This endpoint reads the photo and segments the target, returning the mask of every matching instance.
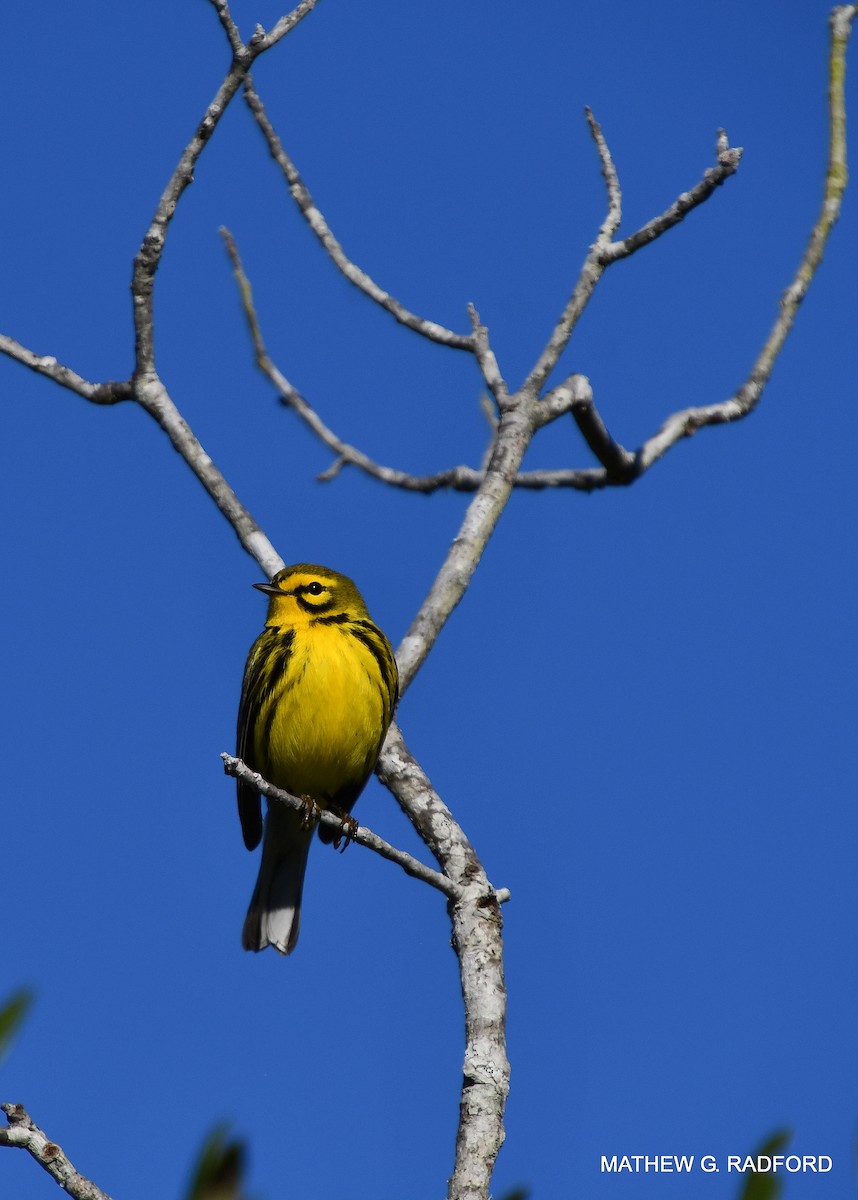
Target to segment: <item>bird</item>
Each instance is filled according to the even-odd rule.
[[[238,808],[245,846],[253,851],[263,839],[261,866],[242,932],[242,945],[250,952],[272,946],[284,956],[293,952],[299,935],[303,882],[312,836],[312,823],[307,819],[313,805],[347,817],[374,769],[398,698],[398,671],[388,638],[371,619],[364,601],[352,579],[318,564],[300,563],[280,569],[269,582],[252,585],[270,598],[265,627],[250,649],[245,668],[237,722],[237,754],[249,768],[271,784],[307,801],[304,814],[275,800],[268,800],[264,828],[259,793],[246,780],[237,780]],[[319,837],[326,843],[336,839],[334,830],[319,826]]]

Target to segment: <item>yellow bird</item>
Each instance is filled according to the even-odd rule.
[[[358,589],[350,579],[328,568],[303,562],[277,572],[269,583],[252,585],[270,597],[266,626],[251,648],[245,668],[238,718],[238,757],[270,783],[297,796],[310,798],[322,808],[349,813],[375,766],[397,699],[398,675],[393,652],[385,635],[372,621]],[[259,951],[272,944],[282,955],[292,952],[298,939],[303,881],[312,835],[300,813],[274,801],[268,801],[261,866],[241,938],[245,949]],[[252,850],[259,844],[263,831],[260,797],[250,784],[238,780],[238,805],[245,845]],[[320,840],[330,843],[336,834],[320,826]]]

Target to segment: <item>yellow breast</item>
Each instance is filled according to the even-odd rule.
[[[296,795],[309,795],[322,804],[336,800],[340,793],[357,793],[372,769],[388,719],[377,661],[364,644],[341,625],[315,624],[296,629],[282,686],[275,689],[254,729],[254,758],[264,777]]]

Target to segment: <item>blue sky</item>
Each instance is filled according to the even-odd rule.
[[[682,1176],[603,1176],[602,1154],[743,1154],[786,1125],[796,1153],[832,1156],[831,1175],[790,1177],[788,1200],[852,1195],[856,1119],[855,510],[858,213],[854,190],[758,412],[736,426],[699,432],[630,489],[515,495],[467,593],[398,713],[409,745],[477,847],[494,885],[512,890],[505,917],[512,1088],[493,1195],[524,1184],[536,1199],[573,1196],[670,1200],[690,1193]],[[219,1119],[248,1141],[253,1195],[391,1199],[442,1195],[452,1164],[463,1042],[457,973],[442,898],[364,851],[312,851],[300,948],[291,959],[242,953],[238,937],[258,864],[245,850],[219,752],[232,749],[243,659],[265,616],[258,569],[153,422],[130,405],[99,409],[2,359],[7,716],[2,995],[28,983],[38,1001],[3,1071],[2,1098],[21,1101],[82,1170],[115,1197],[178,1196],[199,1144]],[[582,111],[589,104],[602,124],[622,178],[627,233],[665,208],[711,164],[719,125],[746,151],[739,174],[665,238],[607,273],[560,367],[586,373],[611,431],[633,448],[677,408],[724,399],[741,383],[768,331],[819,206],[825,153],[827,6],[793,0],[591,5],[327,0],[253,72],[282,138],[346,251],[407,306],[462,331],[475,302],[509,381],[518,384],[543,346],[604,213],[604,192]],[[468,497],[402,495],[349,471],[325,486],[314,479],[331,461],[255,373],[218,227],[231,228],[246,262],[271,355],[335,430],[377,459],[418,473],[480,460],[486,435],[474,362],[407,334],[340,279],[297,214],[241,100],[208,146],[173,223],[155,286],[160,373],[192,428],[287,561],[320,560],[354,577],[394,644],[403,636],[456,531]],[[131,371],[130,265],[162,188],[229,64],[222,30],[204,0],[28,5],[13,1],[0,14],[5,168],[0,330],[96,380]],[[588,451],[569,420],[542,433],[527,466],[590,466]],[[371,829],[422,853],[391,797],[372,780],[356,811]],[[32,1200],[57,1191],[24,1155],[2,1154],[0,1192]],[[244,35],[283,12],[269,0],[234,0]],[[739,1191],[728,1172],[693,1176],[694,1195],[727,1200]]]

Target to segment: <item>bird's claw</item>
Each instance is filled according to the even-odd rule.
[[[302,803],[302,807],[300,813],[302,820],[302,827],[307,830],[312,830],[319,823],[321,810],[316,801],[311,797],[303,794],[300,798]]]
[[[331,811],[342,822],[342,830],[334,838],[333,843],[334,847],[342,853],[353,840],[359,827],[359,825],[355,818],[348,813],[334,807]]]

